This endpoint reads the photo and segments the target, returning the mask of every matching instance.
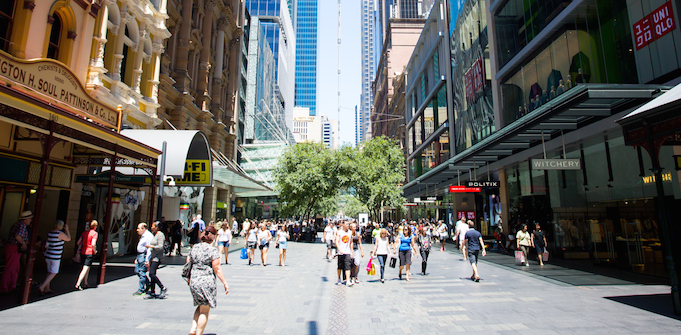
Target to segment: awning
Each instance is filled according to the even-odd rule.
[[[561,132],[567,133],[602,119],[649,101],[657,94],[670,88],[653,85],[600,84],[580,84],[500,130],[412,181],[403,186],[405,197],[421,196],[425,190],[442,189],[455,183],[457,176],[467,174],[470,170],[483,168],[487,165],[541,144],[542,138],[546,141],[560,136]]]
[[[213,171],[212,156],[208,140],[203,132],[196,130],[149,130],[128,129],[120,131],[122,135],[162,151],[163,141],[167,145],[165,165],[165,175],[175,177],[175,186],[212,186],[213,178]],[[138,169],[124,168],[115,170],[127,175],[138,175],[147,173]],[[161,172],[161,155],[158,155],[159,165],[156,172],[158,176]]]
[[[276,192],[270,188],[259,182],[240,172],[236,171],[230,167],[224,166],[214,161],[213,166],[214,180],[233,187],[233,191],[236,197],[244,197],[268,195],[276,195]]]
[[[617,121],[623,128],[625,144],[630,145],[641,145],[650,140],[658,139],[660,146],[664,140],[681,132],[681,83],[663,94],[633,111]]]

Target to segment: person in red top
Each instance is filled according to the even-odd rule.
[[[89,225],[90,229],[83,232],[79,241],[81,245],[81,260],[83,267],[79,275],[75,288],[82,291],[84,288],[88,288],[87,279],[89,274],[89,270],[96,253],[96,249],[98,236],[97,230],[98,222],[94,220]],[[85,281],[84,285],[80,284]]]
[[[5,262],[5,269],[0,278],[0,293],[6,293],[15,290],[20,269],[21,259],[21,253],[27,250],[30,235],[29,230],[33,217],[32,212],[28,211],[22,212],[18,221],[11,227],[7,242],[4,246]]]

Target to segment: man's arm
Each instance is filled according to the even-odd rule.
[[[484,242],[482,238],[483,237],[479,237],[479,242],[481,246],[482,251],[482,255],[485,256],[486,256],[486,250]]]

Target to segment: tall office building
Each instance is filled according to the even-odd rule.
[[[374,43],[376,3],[375,0],[362,0],[361,13],[362,17],[361,24],[361,32],[362,36],[361,43],[361,63],[362,69],[361,82],[361,100],[358,113],[356,116],[356,145],[367,139],[367,131],[370,127],[370,121],[369,117],[373,103],[373,96],[371,84],[375,73],[375,41]]]
[[[295,106],[309,108],[309,112],[311,116],[316,115],[317,57],[317,30],[318,0],[296,0],[294,6],[295,14],[294,18],[296,35],[295,96]]]
[[[246,6],[252,18],[257,17],[274,57],[275,66],[274,69],[277,85],[276,90],[285,112],[286,125],[291,129],[293,125],[293,116],[295,76],[295,48],[296,42],[292,16],[289,11],[289,1],[285,0],[246,0]],[[291,4],[295,10],[295,4],[293,1]]]

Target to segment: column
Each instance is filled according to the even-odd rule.
[[[218,22],[217,30],[216,53],[215,67],[213,75],[213,83],[211,99],[212,101],[211,110],[217,123],[223,123],[224,109],[221,107],[222,103],[222,94],[224,81],[223,81],[225,38],[225,30],[227,26],[227,20],[223,16]]]
[[[200,56],[199,66],[196,85],[198,98],[197,105],[203,110],[208,110],[210,107],[210,97],[208,94],[208,85],[210,81],[209,75],[211,66],[210,63],[210,55],[212,38],[213,22],[213,9],[216,4],[216,0],[205,0],[205,16],[203,22],[203,31],[202,48]]]
[[[175,60],[174,69],[176,74],[176,82],[175,86],[180,92],[184,92],[188,91],[189,84],[188,69],[188,60],[191,35],[191,26],[193,6],[193,0],[182,0],[182,10],[181,14],[182,18],[179,34],[179,41],[175,55]]]

